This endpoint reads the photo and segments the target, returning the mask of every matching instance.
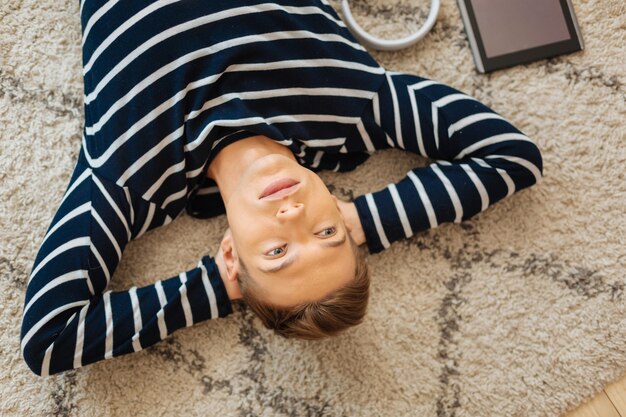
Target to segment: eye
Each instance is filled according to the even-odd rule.
[[[331,228],[327,228],[316,234],[319,236],[326,237],[334,235],[336,232],[336,228],[334,227],[329,227]]]
[[[267,256],[274,257],[281,255],[286,251],[286,246],[281,246],[283,247],[278,247],[271,250],[267,252],[266,253]]]

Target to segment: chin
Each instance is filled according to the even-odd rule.
[[[246,169],[245,176],[250,179],[254,179],[272,177],[279,175],[294,177],[296,179],[301,179],[303,174],[303,167],[293,160],[285,156],[278,154],[272,154],[259,158]]]
[[[291,161],[286,157],[282,155],[276,154],[272,154],[261,157],[257,159],[250,165],[248,167],[246,171],[254,172],[254,175],[265,174],[266,171],[271,172],[272,170],[276,171],[288,164]]]

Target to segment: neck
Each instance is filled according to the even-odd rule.
[[[296,160],[292,152],[284,146],[277,143],[271,139],[261,135],[239,140],[227,146],[219,152],[217,156],[212,160],[207,170],[207,176],[215,181],[217,184],[225,204],[227,203],[234,190],[239,182],[244,167],[248,166],[258,159],[265,156],[273,154],[280,154]]]

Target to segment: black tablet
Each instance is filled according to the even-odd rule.
[[[583,49],[583,41],[570,0],[458,0],[459,6],[478,71],[485,72],[572,52]]]

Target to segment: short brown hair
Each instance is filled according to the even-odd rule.
[[[344,286],[330,293],[321,299],[314,302],[305,302],[290,308],[278,307],[267,303],[259,299],[256,295],[259,291],[240,258],[240,270],[237,278],[243,300],[261,320],[265,327],[286,338],[295,338],[313,340],[335,335],[350,327],[361,323],[366,313],[369,298],[370,274],[364,254],[349,235],[356,263],[354,279]]]

